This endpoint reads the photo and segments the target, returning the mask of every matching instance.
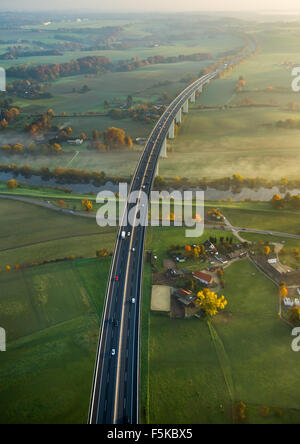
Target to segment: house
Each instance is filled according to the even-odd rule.
[[[148,139],[139,137],[135,139],[136,144],[140,145],[144,145],[147,141],[147,140]]]
[[[208,241],[205,241],[204,245],[206,249],[211,251],[216,250],[216,248],[213,243],[207,240]]]
[[[284,305],[289,307],[293,307],[294,306],[294,302],[289,298],[285,297],[284,300]]]
[[[228,258],[231,260],[239,258],[242,258],[246,256],[247,255],[247,251],[244,251],[244,250],[240,248],[228,254]]]
[[[69,145],[74,145],[79,146],[83,144],[83,139],[76,138],[78,139],[68,139],[67,142]]]
[[[214,283],[214,279],[213,276],[204,273],[202,272],[196,271],[192,273],[192,275],[195,279],[199,280],[202,284],[208,285],[212,285]]]
[[[185,305],[186,306],[191,306],[195,305],[193,303],[196,299],[196,298],[192,292],[181,288],[182,289],[175,290],[174,295],[178,301]]]
[[[277,258],[270,258],[269,260],[268,258],[268,263],[271,264],[276,264],[277,262]]]
[[[225,258],[218,255],[215,255],[215,259],[220,262],[220,263],[224,265],[228,263],[228,260]]]

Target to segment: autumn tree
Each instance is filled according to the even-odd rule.
[[[220,267],[217,271],[217,273],[220,279],[222,279],[224,274],[224,270],[221,268]]]
[[[196,305],[203,309],[208,316],[211,317],[215,316],[218,312],[225,309],[228,303],[224,296],[219,297],[216,293],[211,290],[207,288],[205,288],[197,294]]]
[[[125,131],[121,129],[113,127],[111,127],[104,131],[103,136],[106,143],[111,149],[116,149],[121,147],[125,145],[126,143],[126,138]]]
[[[299,195],[295,195],[291,197],[290,202],[291,206],[295,209],[300,209],[300,195],[298,194]]]
[[[298,324],[300,320],[300,307],[294,306],[294,307],[290,309],[289,314],[289,319],[293,324],[297,323]]]
[[[86,199],[84,199],[80,202],[82,203],[83,210],[88,212],[92,212],[93,208],[93,204],[90,200]]]
[[[273,208],[280,209],[284,207],[284,201],[279,194],[275,194],[272,198],[271,201],[271,205],[272,203]]]
[[[191,255],[192,251],[192,249],[190,245],[185,245],[185,250],[188,255]]]
[[[19,183],[14,179],[10,179],[7,183],[7,187],[10,189],[16,189],[18,187]]]
[[[58,154],[56,153],[58,153],[62,152],[62,148],[60,144],[56,143],[55,143],[51,145],[50,148],[50,152]]]
[[[133,146],[133,142],[131,137],[127,135],[125,138],[125,143],[131,150]]]
[[[285,283],[282,283],[280,287],[279,293],[281,298],[283,299],[288,296],[288,290]]]
[[[96,130],[93,130],[92,135],[93,140],[98,140],[99,138],[99,134],[98,130],[94,129]]]
[[[196,259],[200,258],[199,257],[199,250],[196,246],[193,250],[193,257]]]
[[[2,129],[6,129],[8,127],[8,123],[6,119],[3,119],[0,123]]]
[[[15,143],[17,144],[13,145],[13,149],[12,149],[14,153],[18,154],[23,153],[24,149],[24,146],[20,143]]]
[[[109,252],[105,249],[98,249],[96,252],[96,256],[99,258],[103,258],[108,256],[109,254]]]
[[[247,407],[245,403],[241,401],[234,406],[233,411],[234,416],[235,420],[239,421],[243,421],[242,422],[246,420],[246,411]]]

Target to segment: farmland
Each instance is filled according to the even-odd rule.
[[[234,173],[240,174],[246,177],[260,177],[280,179],[281,177],[296,178],[298,173],[300,132],[275,128],[275,123],[280,120],[299,119],[299,113],[288,110],[288,103],[299,102],[297,93],[293,92],[291,86],[291,69],[283,64],[286,60],[297,61],[298,57],[297,44],[297,31],[292,25],[286,29],[278,25],[278,30],[275,25],[273,30],[267,33],[257,32],[259,51],[244,63],[237,67],[225,78],[214,82],[203,94],[184,122],[175,141],[170,143],[172,150],[169,154],[169,159],[161,163],[160,174],[167,177],[181,175],[178,166],[180,157],[180,169],[189,172],[190,177],[225,177]],[[229,105],[233,108],[202,110],[197,109],[199,103],[210,106]],[[241,93],[235,93],[235,87],[240,75],[246,80],[246,85]],[[245,100],[249,101],[248,107],[234,108]]]
[[[172,319],[163,314],[151,313],[149,317],[149,362],[149,384],[151,388],[148,403],[150,423],[231,423],[236,421],[232,414],[232,407],[242,400],[246,405],[246,422],[251,424],[256,423],[297,423],[299,419],[299,404],[295,395],[298,390],[297,375],[298,355],[291,351],[290,327],[278,319],[278,299],[276,286],[265,278],[248,260],[242,260],[231,265],[225,272],[226,285],[223,292],[229,304],[224,313],[217,315],[210,330],[204,320],[192,319],[188,320]],[[157,229],[154,237],[161,246],[160,255],[177,239],[169,236],[167,230]],[[220,355],[218,350],[220,346],[223,351]],[[267,407],[265,416],[263,407]]]
[[[0,65],[14,73],[7,79],[11,88],[1,97],[0,164],[11,165],[9,173],[0,173],[0,324],[7,332],[7,353],[0,353],[0,423],[86,423],[100,323],[116,233],[116,227],[99,228],[93,216],[99,207],[87,173],[105,173],[99,184],[111,179],[113,187],[122,177],[128,179],[132,176],[143,149],[141,138],[147,138],[159,116],[176,95],[210,65],[244,47],[246,33],[257,41],[256,53],[206,87],[176,130],[176,138],[168,141],[168,158],[160,160],[158,183],[174,183],[179,189],[203,179],[203,183],[224,178],[217,191],[224,192],[224,198],[205,202],[205,209],[218,208],[234,227],[240,227],[242,239],[258,242],[257,250],[269,242],[281,242],[285,249],[280,261],[291,269],[299,266],[300,240],[271,235],[273,231],[300,235],[299,209],[293,210],[287,199],[284,208],[275,209],[268,198],[233,202],[236,190],[226,188],[225,178],[239,177],[243,189],[243,178],[266,178],[265,190],[272,192],[271,180],[285,185],[299,178],[300,146],[300,101],[291,88],[291,68],[298,61],[299,26],[288,22],[265,23],[197,14],[149,16],[127,14],[123,16],[52,17],[49,21],[34,16],[18,27],[11,16],[12,25],[0,30]],[[141,379],[140,392],[141,422],[155,424],[227,424],[239,422],[233,413],[238,402],[246,403],[246,423],[300,423],[299,354],[291,352],[291,328],[278,315],[278,287],[254,266],[247,244],[235,245],[238,255],[229,266],[205,250],[201,259],[196,247],[212,237],[228,252],[235,240],[220,220],[210,219],[201,238],[185,238],[184,227],[148,227],[146,249],[154,253],[152,265],[145,263],[141,331]],[[159,279],[179,285],[194,285],[192,271],[205,270],[209,273],[220,273],[217,285],[228,301],[226,309],[211,320],[204,316],[176,319],[164,313],[150,312],[151,287]],[[51,173],[44,181],[33,174],[13,177],[23,184],[11,190],[6,182],[16,167],[26,166]],[[83,169],[83,175],[74,177],[73,191],[59,168]],[[120,128],[118,143],[109,142],[103,132],[110,127]],[[165,258],[176,262],[178,281],[169,276],[173,270],[165,270]],[[87,217],[82,217],[82,199],[88,199],[94,205]],[[192,252],[188,260],[177,264],[175,249],[185,252]],[[270,234],[250,234],[242,229],[264,230]],[[109,62],[97,65],[97,57],[107,57]],[[285,128],[277,124],[289,120],[295,124]],[[20,200],[5,199],[6,192]],[[277,187],[283,196],[289,188]],[[80,145],[69,138],[86,140]],[[82,66],[77,59],[86,59]]]
[[[8,353],[1,355],[1,382],[0,389],[2,402],[1,415],[1,423],[86,423],[98,335],[99,324],[105,293],[106,283],[110,260],[92,260],[78,261],[71,263],[45,265],[22,271],[14,271],[0,274],[0,286],[1,290],[0,303],[1,308],[0,323],[6,326],[8,342]]]
[[[13,267],[16,265],[31,264],[33,261],[38,263],[44,260],[51,260],[60,259],[71,256],[95,257],[96,249],[100,248],[113,249],[115,238],[115,230],[111,228],[101,229],[97,226],[95,219],[79,218],[75,218],[69,215],[63,215],[45,208],[41,208],[22,202],[7,201],[1,199],[0,203],[1,213],[1,237],[0,266],[2,270],[7,264]],[[22,220],[22,228],[16,232],[16,228],[19,224],[20,217]]]

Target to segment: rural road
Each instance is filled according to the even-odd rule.
[[[226,217],[224,229],[221,226],[209,224],[205,224],[205,228],[210,229],[215,229],[217,230],[230,231],[242,242],[246,241],[240,235],[241,232],[248,233],[273,236],[278,237],[288,238],[300,240],[300,235],[275,231],[263,230],[255,228],[236,227],[231,224]],[[96,219],[96,215],[84,212],[72,212],[72,210],[58,208],[58,207],[52,204],[45,201],[40,201],[29,198],[19,196],[15,196],[4,194],[0,194],[0,198],[14,200],[22,202],[31,204],[56,211],[60,213],[68,214],[74,216],[81,217],[85,217],[89,218]]]

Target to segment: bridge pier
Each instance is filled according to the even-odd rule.
[[[167,158],[167,139],[165,139],[162,145],[162,147],[160,153],[160,157],[165,158]]]
[[[176,121],[177,124],[180,124],[182,120],[182,110],[180,109],[177,114],[176,117],[175,121]]]
[[[184,103],[183,108],[183,113],[187,114],[189,110],[189,102],[188,100]]]
[[[155,178],[159,176],[159,162],[157,162],[155,173],[154,178],[155,176]]]
[[[198,91],[200,94],[203,90],[203,86],[201,85],[198,90]]]
[[[196,92],[194,91],[190,98],[191,103],[195,103],[196,101]]]
[[[170,127],[168,136],[169,138],[170,139],[174,139],[175,137],[175,121],[173,121]]]

